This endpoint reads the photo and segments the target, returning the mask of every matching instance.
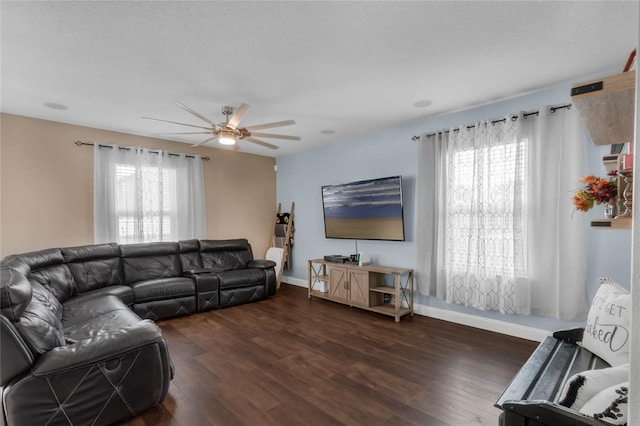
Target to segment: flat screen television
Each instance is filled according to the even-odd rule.
[[[322,186],[322,194],[325,234],[325,238],[404,241],[402,182],[401,176],[386,177],[335,185]]]

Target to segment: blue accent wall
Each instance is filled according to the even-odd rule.
[[[307,281],[307,260],[330,254],[348,255],[356,252],[356,241],[324,238],[321,186],[398,175],[402,176],[403,183],[405,242],[377,241],[357,241],[358,251],[370,254],[374,263],[392,266],[416,268],[415,224],[417,153],[417,142],[411,140],[412,136],[472,123],[479,120],[502,118],[508,114],[536,110],[546,105],[559,105],[570,103],[570,84],[561,84],[542,91],[457,112],[429,117],[412,124],[283,157],[277,159],[277,198],[285,208],[295,201],[295,235],[292,256],[292,269],[283,271],[285,276]],[[584,221],[587,232],[587,247],[576,247],[575,250],[585,250],[587,257],[587,278],[588,296],[591,301],[595,293],[597,276],[609,276],[626,288],[630,288],[631,248],[631,230],[594,229],[590,227],[590,219],[603,217],[602,207],[598,206],[588,213],[576,212],[575,219]],[[582,326],[583,322],[564,322],[549,318],[515,315],[505,315],[447,303],[434,297],[417,294],[414,303],[547,330],[554,330],[567,327]],[[602,164],[602,156],[609,153],[610,146],[593,146],[585,129],[585,172],[589,174],[604,175],[606,170]],[[575,188],[581,186],[576,176]],[[587,77],[576,82],[586,81],[594,77]]]

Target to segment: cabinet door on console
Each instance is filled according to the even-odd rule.
[[[350,294],[349,292],[350,303],[356,306],[369,307],[369,271],[353,270],[349,270],[349,286]]]
[[[329,270],[329,296],[334,299],[338,301],[346,302],[348,297],[348,293],[347,284],[348,281],[347,268],[331,266]]]

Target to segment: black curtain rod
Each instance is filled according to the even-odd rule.
[[[75,144],[78,146],[95,146],[95,144],[93,143],[88,143],[80,141],[76,141]],[[98,146],[101,148],[113,148],[113,146],[109,145],[105,145],[99,144]],[[205,156],[201,156],[202,160],[209,161],[211,157]],[[117,147],[121,150],[130,150],[130,148],[126,147]],[[185,157],[190,158],[195,158],[195,156],[193,155],[185,154]],[[173,156],[178,156],[181,154],[172,153],[168,153],[168,155]],[[160,152],[158,151],[149,151],[150,153],[157,154]]]
[[[549,109],[551,113],[555,113],[558,109],[570,109],[572,106],[572,104],[567,104],[559,106],[553,107]],[[533,115],[539,116],[539,111],[535,111],[528,113],[522,114],[523,119]],[[426,137],[433,136],[440,133],[450,133],[449,129],[444,131],[431,133],[425,135]],[[506,122],[506,118],[501,119],[493,120],[492,119],[491,124],[494,125],[501,122]],[[420,136],[415,135],[411,139],[412,141],[416,141],[420,140]],[[519,117],[517,114],[511,117],[511,121],[516,121]],[[475,127],[475,125],[466,125],[467,131]],[[459,127],[453,130],[455,132],[459,131]]]

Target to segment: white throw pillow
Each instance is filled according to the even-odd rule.
[[[588,401],[579,411],[583,414],[593,417],[605,423],[615,425],[626,425],[628,417],[628,402],[627,397],[629,382],[627,381],[610,387],[600,392]]]
[[[619,366],[585,371],[574,375],[569,378],[565,384],[559,404],[572,409],[579,410],[593,397],[603,390],[613,385],[621,383],[629,380],[629,362]]]
[[[629,362],[629,341],[631,296],[627,290],[608,278],[599,278],[598,281],[600,285],[590,308],[582,342],[584,347],[613,366],[620,365]]]

